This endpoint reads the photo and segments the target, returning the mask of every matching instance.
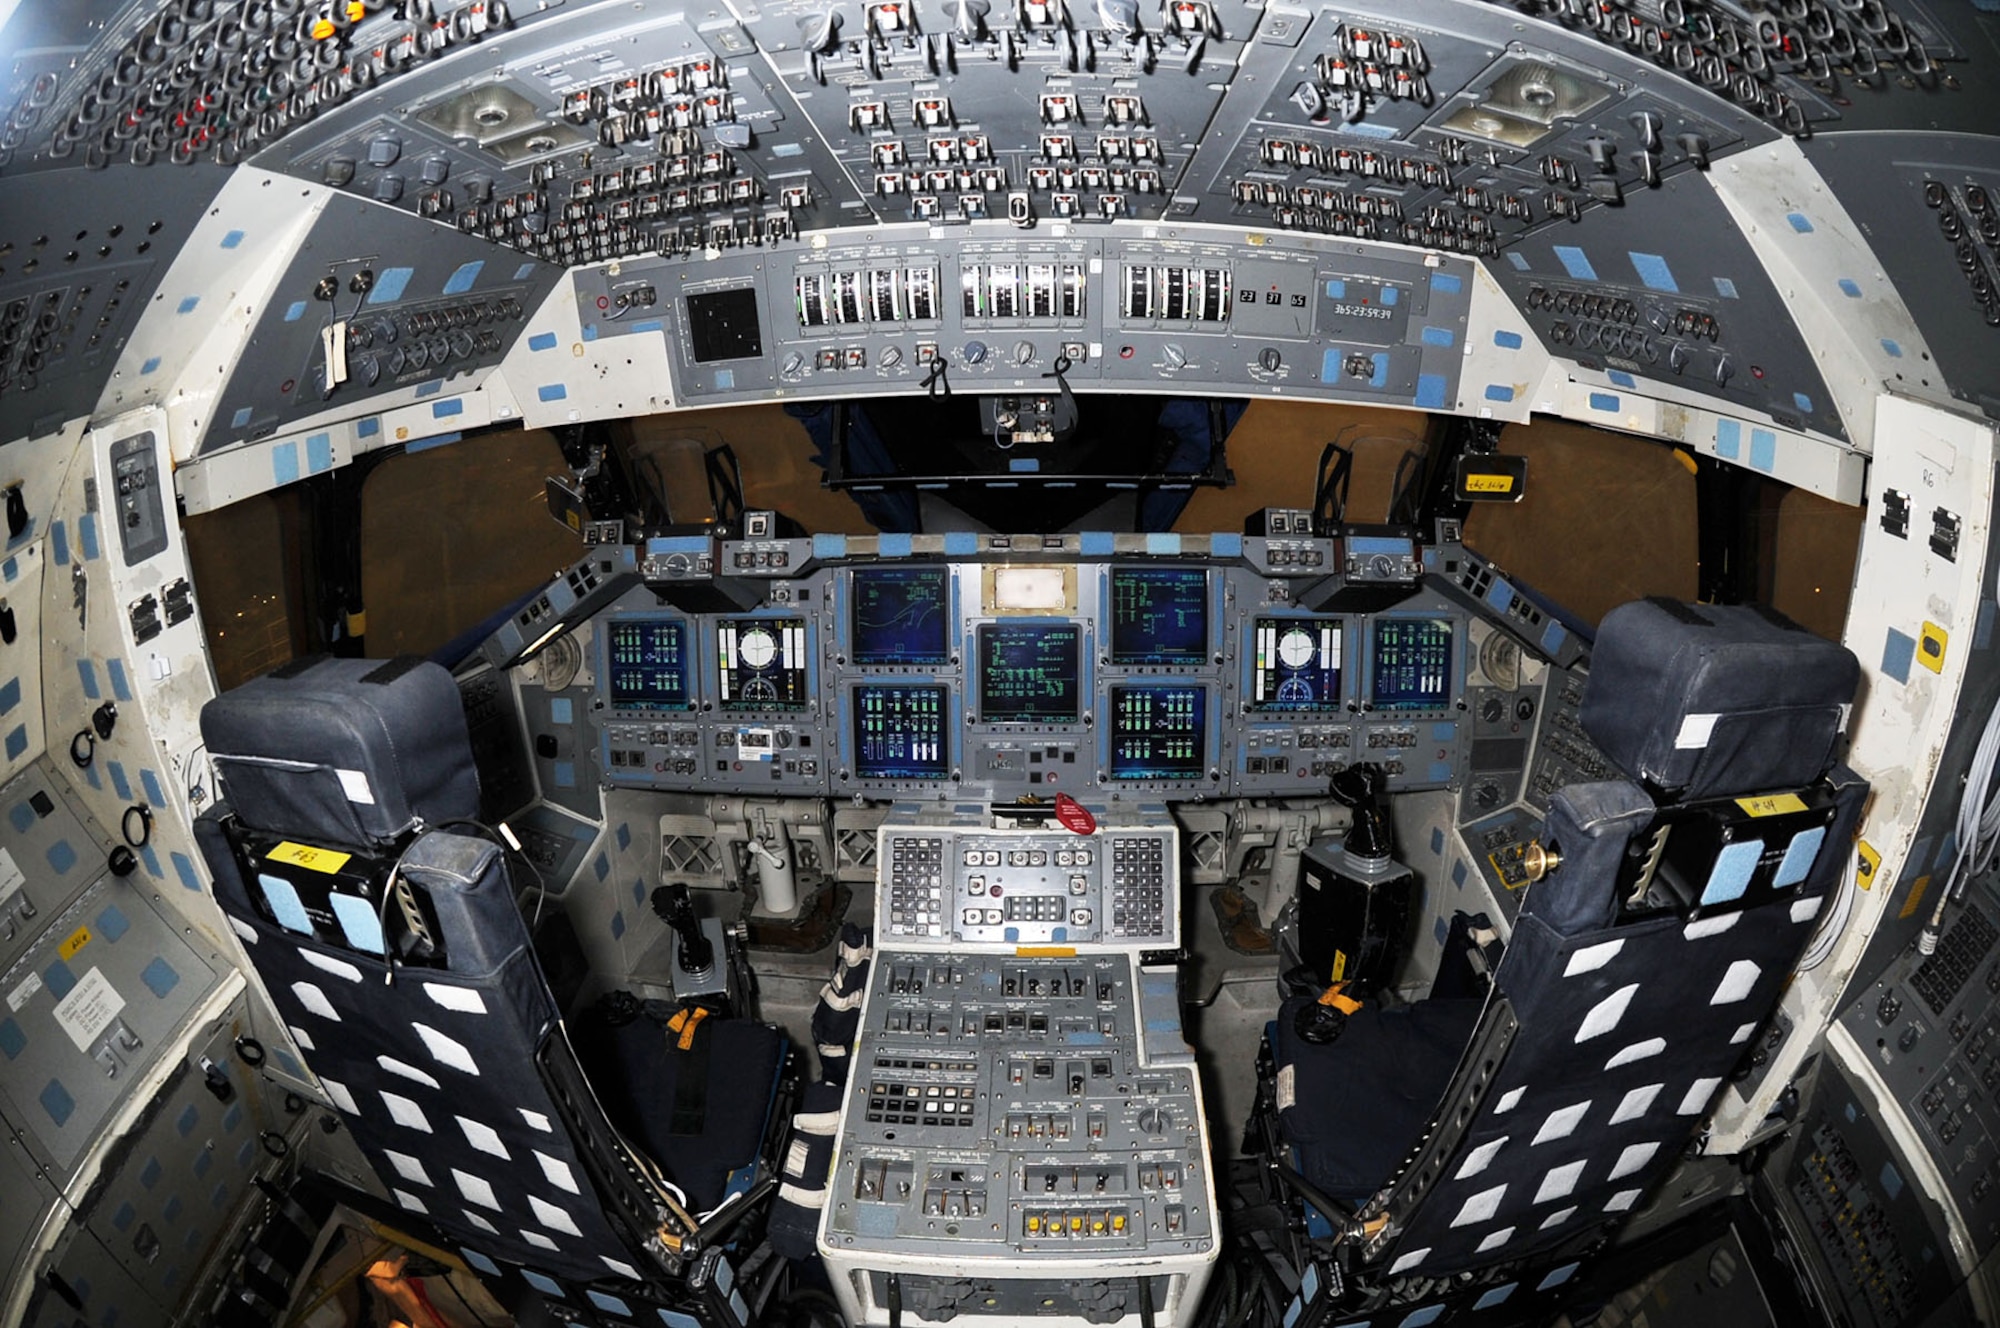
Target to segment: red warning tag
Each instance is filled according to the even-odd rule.
[[[1066,828],[1081,835],[1093,834],[1097,827],[1094,815],[1068,794],[1057,793],[1055,811],[1057,820]]]

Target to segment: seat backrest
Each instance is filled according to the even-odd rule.
[[[1846,652],[1758,613],[1646,602],[1608,614],[1593,659],[1585,713],[1610,756],[1654,775],[1652,791],[1626,780],[1569,786],[1554,794],[1539,838],[1560,863],[1528,890],[1479,1026],[1423,1143],[1362,1215],[1389,1217],[1364,1253],[1380,1274],[1436,1276],[1563,1253],[1589,1243],[1630,1212],[1675,1163],[1770,1013],[1827,897],[1847,872],[1868,784],[1842,766],[1828,770],[1858,671],[1826,656]],[[1755,672],[1723,685],[1718,658]],[[1799,778],[1799,789],[1764,783],[1776,774]]]
[[[500,848],[484,840],[443,832],[426,833],[401,854],[400,872],[426,904],[443,966],[402,965],[329,936],[302,933],[275,920],[266,902],[275,864],[256,858],[224,808],[210,810],[196,825],[221,903],[290,1033],[394,1201],[459,1243],[470,1259],[509,1264],[549,1281],[655,1280],[662,1271],[643,1254],[646,1234],[660,1225],[653,1198],[631,1182],[629,1158],[612,1135],[574,1062],[514,900]]]

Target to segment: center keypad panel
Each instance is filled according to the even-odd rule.
[[[1102,829],[1091,835],[1041,828],[984,830],[889,826],[882,830],[880,859],[887,867],[882,929],[884,942],[927,941],[944,944],[1024,946],[1101,944],[1157,948],[1176,943],[1176,902],[1168,896],[1177,833],[1173,827]]]

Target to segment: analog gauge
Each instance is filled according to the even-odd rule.
[[[1316,644],[1312,634],[1307,630],[1295,627],[1287,630],[1280,638],[1277,649],[1280,661],[1288,668],[1302,668],[1311,663],[1316,653]]]
[[[574,633],[566,632],[550,643],[535,662],[539,667],[541,685],[547,692],[560,692],[573,684],[581,668],[583,653]]]
[[[766,703],[775,702],[778,698],[776,690],[769,680],[762,678],[751,678],[744,683],[741,693],[741,699],[747,703]]]
[[[1295,677],[1287,679],[1280,685],[1275,698],[1280,705],[1301,707],[1310,706],[1315,700],[1312,686],[1302,678]]]
[[[1504,632],[1496,630],[1489,632],[1479,651],[1480,666],[1489,681],[1496,687],[1507,690],[1517,689],[1521,683],[1522,661],[1521,649],[1516,641]]]
[[[777,643],[769,632],[761,628],[753,628],[743,633],[738,644],[739,655],[742,662],[750,668],[762,670],[772,662],[777,652]]]

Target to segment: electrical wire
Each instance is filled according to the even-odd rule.
[[[2000,846],[2000,795],[1994,788],[1996,765],[2000,765],[2000,699],[1996,699],[1969,765],[1955,827],[1956,850],[1952,866],[1932,914],[1919,937],[1918,952],[1927,956],[1935,951],[1948,905],[1961,897],[1969,879],[1987,870]]]

